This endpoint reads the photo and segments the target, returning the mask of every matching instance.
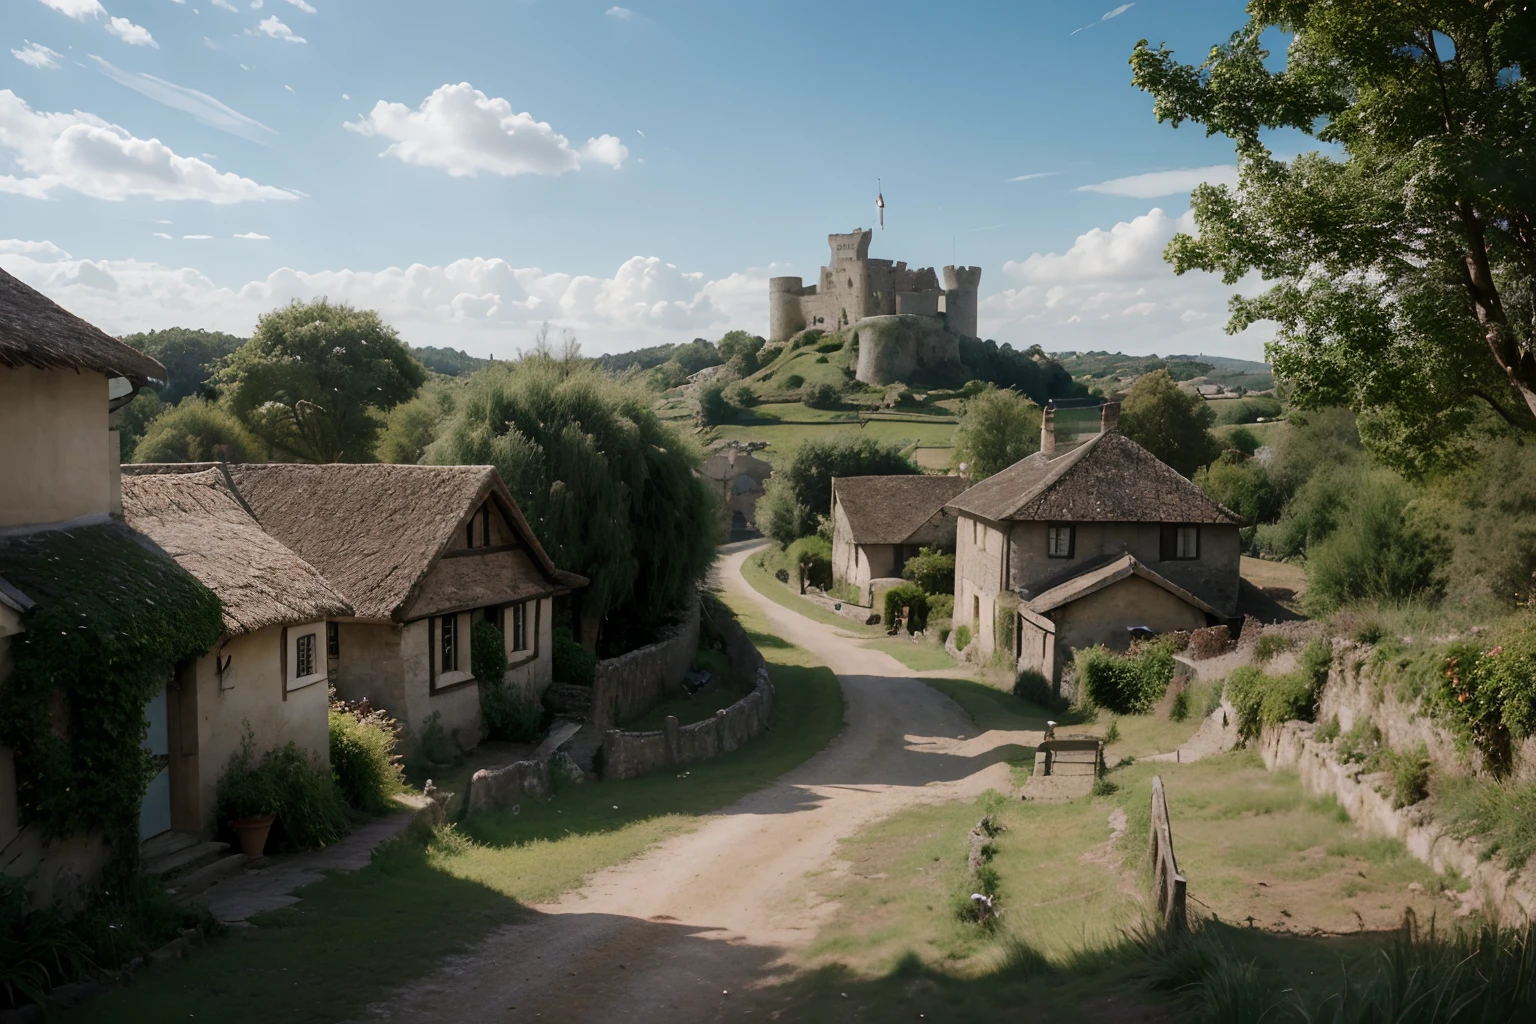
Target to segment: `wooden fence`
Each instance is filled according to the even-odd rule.
[[[1043,776],[1062,775],[1073,775],[1097,777],[1104,773],[1102,740],[1098,738],[1045,739],[1037,748],[1034,774]]]
[[[1171,931],[1183,931],[1187,929],[1186,897],[1186,880],[1179,871],[1173,845],[1169,815],[1163,783],[1161,776],[1154,776],[1152,782],[1149,858],[1152,867],[1154,898],[1165,927]]]

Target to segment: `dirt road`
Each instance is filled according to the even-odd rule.
[[[502,928],[466,954],[447,958],[437,971],[370,1009],[368,1020],[426,1022],[517,1020],[604,1022],[732,1020],[742,1012],[744,991],[781,971],[785,951],[811,940],[832,906],[814,904],[804,880],[808,872],[838,869],[837,843],[863,826],[919,802],[968,797],[1010,784],[1000,747],[1039,742],[1039,733],[978,733],[962,710],[898,662],[759,596],[739,574],[748,550],[722,557],[720,576],[727,590],[758,605],[778,635],[810,652],[838,675],[846,700],[846,728],[830,746],[776,782],[715,815],[695,831],[668,841],[630,862],[594,874],[583,887],[520,923]]]

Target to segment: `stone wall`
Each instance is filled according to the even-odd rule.
[[[709,759],[737,748],[770,726],[774,691],[764,659],[736,620],[717,604],[707,610],[724,638],[726,652],[737,679],[750,680],[753,692],[707,720],[682,727],[675,717],[669,716],[662,731],[634,732],[610,729],[603,734],[602,775],[608,779],[626,779],[673,766]]]
[[[599,661],[594,671],[592,717],[593,723],[600,732],[612,728],[616,722],[641,715],[665,699],[681,695],[681,682],[691,665],[698,646],[699,630],[699,601],[695,595],[678,626],[659,641],[615,658]]]
[[[947,329],[942,321],[927,317],[907,315],[881,315],[857,320],[852,327],[858,341],[857,380],[865,384],[884,385],[896,382],[932,387],[957,386],[965,381],[968,374],[959,357],[958,335]]]

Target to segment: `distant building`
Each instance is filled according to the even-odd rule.
[[[773,471],[769,463],[755,456],[750,449],[731,442],[728,446],[705,459],[699,469],[700,475],[709,482],[721,500],[722,512],[726,519],[725,527],[733,537],[757,529],[756,506]]]
[[[923,546],[952,550],[955,542],[956,520],[944,507],[967,487],[967,481],[957,476],[897,475],[834,478],[832,482],[832,572],[835,591],[864,606],[873,604],[872,582],[876,580],[900,577],[908,559],[916,556]]]

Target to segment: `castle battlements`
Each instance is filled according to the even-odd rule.
[[[868,257],[873,230],[860,229],[850,233],[828,235],[831,265],[822,267],[818,284],[806,286],[800,277],[777,277],[769,280],[769,342],[784,342],[801,330],[812,328],[833,331],[868,317],[903,314],[942,319],[953,333],[975,338],[977,330],[977,294],[982,269],[978,267],[943,267],[943,286],[933,268],[910,269],[906,263]]]

